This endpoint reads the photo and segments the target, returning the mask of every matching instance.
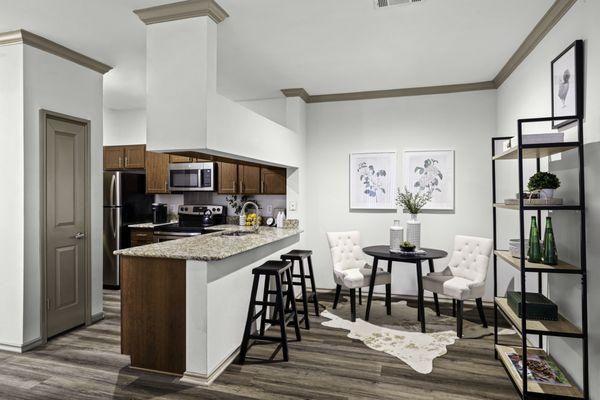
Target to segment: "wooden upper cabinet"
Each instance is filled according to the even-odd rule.
[[[218,193],[223,194],[238,194],[238,163],[232,163],[223,161],[218,163]]]
[[[261,167],[261,194],[286,194],[286,179],[287,173],[285,169],[279,168]]]
[[[170,157],[170,163],[191,163],[196,162],[194,158],[186,156],[177,155],[171,154]]]
[[[105,170],[118,170],[124,168],[124,148],[120,146],[105,146],[104,149],[103,161]]]
[[[130,146],[124,146],[124,168],[129,169],[145,169],[145,145],[134,145]]]
[[[261,190],[260,185],[261,178],[260,167],[258,166],[240,164],[238,168],[239,190],[241,194],[260,194]]]
[[[146,193],[169,193],[168,182],[168,168],[170,159],[169,154],[151,152],[147,152],[145,157],[146,179]]]

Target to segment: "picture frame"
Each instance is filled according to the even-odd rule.
[[[555,58],[551,63],[551,104],[553,117],[572,117],[583,118],[584,112],[584,44],[583,40],[576,40]],[[553,121],[552,126],[553,129],[559,129],[574,122],[573,118],[560,121]]]
[[[396,210],[395,198],[397,183],[396,179],[397,161],[397,152],[355,152],[350,154],[349,161],[350,193],[350,209],[357,210],[365,209],[378,210]]]
[[[427,191],[432,194],[432,200],[423,207],[423,210],[430,210],[453,211],[455,206],[455,171],[454,150],[420,150],[416,151],[405,151],[403,157],[403,184],[411,193]]]

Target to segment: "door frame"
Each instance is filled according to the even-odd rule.
[[[48,342],[47,329],[47,307],[46,303],[47,271],[47,212],[47,174],[46,170],[47,156],[47,119],[55,119],[84,125],[85,173],[85,225],[84,232],[86,236],[84,247],[84,296],[85,326],[89,326],[92,322],[91,317],[91,239],[90,235],[91,221],[91,142],[90,138],[91,126],[90,120],[80,118],[44,109],[40,109],[39,115],[40,135],[40,238],[41,264],[41,294],[40,298],[41,336],[42,345]]]

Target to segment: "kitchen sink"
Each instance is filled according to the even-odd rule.
[[[232,231],[230,232],[226,232],[221,235],[223,236],[227,236],[236,237],[247,236],[245,235],[255,234],[255,232],[249,231]]]

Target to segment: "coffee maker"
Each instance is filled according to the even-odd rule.
[[[152,206],[153,224],[160,224],[167,223],[168,221],[168,209],[167,204],[163,203],[153,203]]]

